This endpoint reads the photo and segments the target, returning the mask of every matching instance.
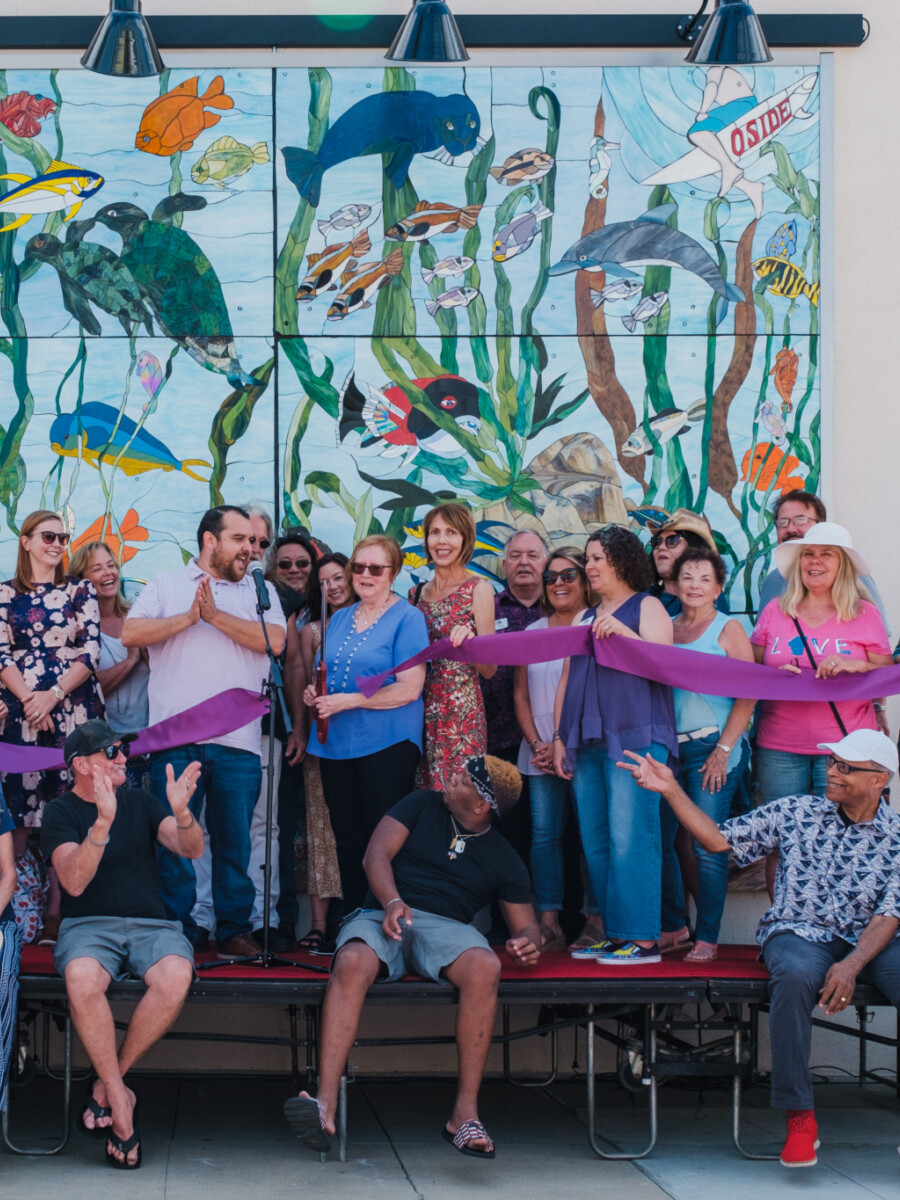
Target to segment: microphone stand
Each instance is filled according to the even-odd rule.
[[[279,708],[282,715],[287,733],[292,733],[292,724],[285,700],[281,666],[272,649],[264,613],[272,606],[261,571],[255,578],[257,590],[257,614],[263,631],[269,666],[268,678],[262,682],[261,694],[268,695],[270,726],[268,741],[268,762],[266,784],[266,814],[264,872],[263,944],[258,955],[237,957],[215,962],[196,964],[196,971],[209,971],[236,965],[258,966],[267,969],[273,967],[289,967],[327,975],[331,973],[328,967],[300,962],[276,955],[268,948],[271,901],[272,837],[274,806],[275,720]]]

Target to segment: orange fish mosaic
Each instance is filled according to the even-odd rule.
[[[203,94],[198,96],[199,76],[192,77],[149,104],[143,113],[138,133],[135,138],[135,145],[138,150],[161,156],[171,156],[180,151],[190,149],[200,134],[220,121],[220,115],[204,110],[209,107],[227,110],[233,108],[234,102],[224,91],[224,79],[217,75]]]
[[[773,490],[785,492],[804,488],[805,480],[791,473],[802,464],[794,455],[786,455],[772,443],[757,443],[752,452],[747,450],[742,462],[742,481],[749,479],[758,491],[767,491],[774,480]]]

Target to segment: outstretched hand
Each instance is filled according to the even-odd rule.
[[[188,809],[189,802],[195,791],[202,768],[198,761],[194,761],[188,764],[176,781],[172,764],[166,764],[166,791],[169,804],[176,819]]]
[[[675,782],[675,776],[672,770],[664,764],[657,761],[649,754],[641,755],[633,751],[625,750],[624,755],[632,761],[626,762],[617,762],[616,766],[629,771],[637,784],[643,789],[663,795]]]

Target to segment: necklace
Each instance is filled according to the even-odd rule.
[[[390,600],[390,594],[387,600],[371,624],[359,632],[355,626],[355,612],[349,624],[349,630],[343,641],[339,646],[332,659],[327,688],[329,694],[346,691],[354,657],[362,647],[371,634],[380,616]],[[345,661],[340,662],[352,639],[356,639],[355,644],[350,648]],[[343,675],[339,674],[343,666]]]
[[[377,621],[385,610],[392,599],[393,593],[390,591],[385,600],[379,608],[370,622],[365,625],[361,626],[359,622],[359,618],[360,614],[363,610],[361,602],[357,607],[353,620],[354,629],[358,633],[362,633],[371,628]]]
[[[452,862],[456,857],[464,852],[466,841],[472,838],[479,837],[488,832],[490,827],[477,833],[462,834],[451,813],[450,818],[454,833],[448,853],[448,857]]]

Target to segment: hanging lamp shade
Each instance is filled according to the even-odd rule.
[[[467,61],[469,57],[454,18],[445,0],[414,0],[413,6],[405,18],[386,56],[388,60],[399,62],[452,62]]]
[[[158,76],[165,69],[149,27],[141,12],[141,0],[110,0],[110,11],[104,19],[80,62],[85,68],[104,75],[118,77],[143,77]]]
[[[772,61],[772,57],[758,18],[748,0],[716,0],[716,7],[686,58],[686,62],[700,64],[752,64]]]

